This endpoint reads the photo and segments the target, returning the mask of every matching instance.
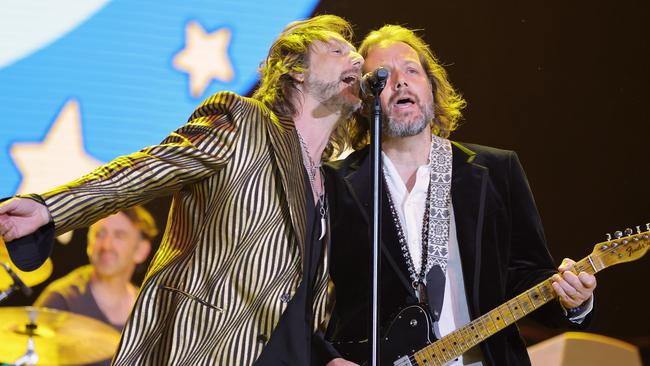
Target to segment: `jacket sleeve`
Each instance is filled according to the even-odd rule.
[[[148,201],[156,197],[173,193],[192,183],[206,178],[216,173],[227,164],[238,136],[239,124],[240,97],[233,93],[218,93],[206,100],[195,110],[186,124],[171,134],[159,144],[125,156],[119,157],[78,179],[41,195],[52,217],[57,235],[76,228],[87,226],[101,218],[131,206]]]
[[[557,272],[557,266],[547,248],[546,242],[540,217],[536,205],[523,169],[516,154],[512,152],[509,161],[509,195],[512,234],[507,276],[507,294],[508,298],[514,297],[547,279]],[[551,301],[533,313],[532,317],[549,325],[559,327],[585,328],[590,322],[592,314],[588,314],[584,321],[580,323],[571,322],[557,299]]]
[[[311,365],[325,365],[331,361],[336,358],[342,358],[342,356],[330,341],[326,340],[323,332],[319,330],[312,335],[312,340]]]

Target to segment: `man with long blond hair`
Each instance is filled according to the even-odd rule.
[[[595,277],[583,272],[578,275],[572,272],[573,261],[566,259],[557,270],[547,249],[540,218],[522,168],[514,152],[477,145],[452,142],[447,138],[457,126],[465,102],[449,83],[446,73],[425,42],[411,30],[396,25],[388,25],[368,34],[358,50],[365,58],[364,71],[371,71],[383,66],[391,73],[380,96],[383,113],[382,122],[383,199],[382,214],[382,256],[380,286],[382,325],[388,326],[392,316],[401,308],[420,303],[431,316],[431,331],[441,337],[459,328],[547,278],[553,276],[553,288],[561,300],[549,304],[532,314],[548,324],[581,327],[589,322]],[[368,338],[370,257],[371,249],[367,228],[370,216],[370,164],[368,144],[368,122],[361,118],[356,123],[350,142],[356,151],[344,160],[332,164],[327,170],[332,218],[332,276],[336,291],[336,303],[328,329],[328,337],[338,342],[341,355],[356,361],[368,356]],[[516,327],[510,326],[448,363],[433,358],[431,364],[460,365],[526,365],[530,362]],[[412,318],[406,318],[404,326],[395,326],[399,331],[385,336],[404,360],[403,365],[411,364],[407,356],[427,345],[427,334],[422,335],[420,345],[407,342],[415,338],[408,329],[429,329]],[[476,340],[456,340],[474,345]],[[351,349],[354,344],[361,346],[355,352]]]
[[[117,159],[75,181],[42,194],[12,199],[0,205],[0,231],[16,264],[29,267],[46,253],[52,235],[87,225],[124,208],[164,195],[173,195],[168,224],[159,249],[155,254],[122,337],[114,365],[253,365],[305,365],[311,362],[311,343],[320,339],[311,336],[326,317],[329,231],[327,226],[328,214],[320,166],[331,132],[361,105],[358,95],[362,58],[350,44],[351,26],[343,19],[329,14],[290,24],[275,41],[261,67],[261,84],[252,99],[227,92],[214,94],[196,109],[187,122],[160,144]]]

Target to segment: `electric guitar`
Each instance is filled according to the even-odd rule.
[[[425,305],[412,305],[401,310],[392,321],[381,339],[380,348],[381,352],[380,361],[382,365],[405,366],[442,366],[458,357],[476,345],[557,297],[552,287],[552,278],[548,278],[530,289],[438,340],[432,332],[432,320]],[[595,245],[591,254],[576,263],[574,267],[576,273],[583,272],[594,274],[612,265],[636,260],[644,256],[650,245],[650,224],[646,224],[646,231],[642,232],[638,225],[636,234],[630,229],[626,229],[625,233],[617,231],[613,240],[608,234],[608,240]],[[345,354],[345,344],[339,344],[341,351]]]

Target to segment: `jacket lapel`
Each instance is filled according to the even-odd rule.
[[[479,298],[478,293],[481,268],[482,232],[485,213],[485,199],[488,177],[488,169],[473,162],[476,156],[473,151],[458,143],[452,142],[453,157],[452,178],[452,185],[451,192],[457,236],[468,302],[473,317],[479,316]]]
[[[408,271],[399,247],[386,245],[386,243],[398,243],[397,233],[389,207],[386,189],[382,189],[382,213],[381,217],[382,237],[381,250],[384,257],[398,276],[408,292],[412,293],[413,289],[408,278]],[[372,214],[370,211],[372,198],[371,189],[370,155],[367,153],[360,159],[350,165],[350,173],[344,179],[347,187],[366,223],[369,227]],[[372,242],[368,241],[369,245],[368,249],[371,250]],[[366,147],[365,152],[370,152]]]
[[[297,135],[293,121],[289,119],[279,119],[272,113],[270,113],[270,122],[267,124],[272,148],[274,153],[271,157],[278,169],[282,184],[283,191],[288,203],[290,217],[299,245],[300,256],[304,259],[304,250],[306,231],[306,211],[305,202],[306,198],[303,163],[300,144]]]
[[[485,211],[488,171],[487,167],[474,163],[476,155],[473,151],[458,143],[452,141],[452,186],[451,191],[459,249],[463,266],[463,272],[470,311],[475,318],[479,313],[479,299],[478,292],[481,267],[482,231]],[[361,158],[350,165],[350,173],[343,178],[350,193],[368,226],[371,215],[370,208],[371,193],[370,188],[371,183],[369,154],[364,154]],[[403,278],[408,278],[408,270],[399,248],[389,248],[385,243],[397,243],[397,234],[389,211],[385,189],[382,195],[383,206],[382,225],[382,253],[396,273]],[[407,279],[401,281],[409,292],[413,291]]]

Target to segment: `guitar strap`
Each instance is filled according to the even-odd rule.
[[[430,173],[430,187],[432,193],[426,214],[428,217],[428,230],[423,232],[428,234],[426,239],[421,239],[427,243],[427,270],[426,275],[427,301],[435,322],[439,319],[444,298],[448,253],[449,235],[451,215],[451,192],[452,170],[452,150],[450,141],[432,134],[432,142],[429,165]]]
[[[427,282],[426,289],[426,299],[421,299],[421,302],[428,304],[429,309],[433,318],[434,322],[438,323],[443,303],[446,277],[439,266],[434,266],[428,273],[426,278]]]
[[[397,211],[396,207],[402,207],[401,203],[397,206],[392,198],[391,186],[387,184],[387,193],[389,206],[398,235],[398,239],[411,279],[411,283],[420,302],[427,304],[435,321],[439,319],[444,297],[445,283],[445,274],[447,262],[451,209],[452,148],[449,140],[433,135],[429,156],[429,181],[421,231],[421,257],[413,257],[412,252],[407,243],[403,224]],[[384,168],[384,177],[388,176],[385,166]]]

